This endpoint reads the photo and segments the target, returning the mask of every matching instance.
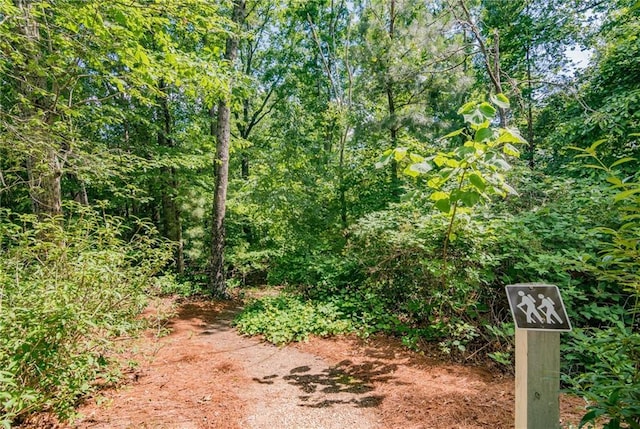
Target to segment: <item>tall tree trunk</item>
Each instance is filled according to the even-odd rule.
[[[211,293],[218,296],[226,296],[227,292],[224,269],[225,231],[226,198],[227,194],[229,162],[230,128],[230,100],[224,98],[218,103],[217,121],[215,169],[216,169],[216,182],[214,199],[210,264],[210,276],[209,281]],[[237,56],[239,40],[237,35],[232,35],[227,39],[225,57],[232,66]],[[234,0],[233,17],[233,22],[241,26],[244,20],[245,10],[245,0]]]
[[[535,168],[535,153],[536,145],[534,140],[533,119],[532,104],[533,106],[532,69],[530,47],[528,44],[526,52],[528,92],[527,97],[527,133],[529,157],[529,166],[531,169]]]
[[[47,92],[47,78],[37,70],[24,69],[21,87],[21,91],[26,100],[21,107],[21,112],[26,121],[36,119],[30,127],[30,132],[38,135],[39,146],[31,149],[26,162],[29,180],[29,190],[34,213],[41,217],[46,216],[55,216],[62,213],[62,203],[61,182],[63,162],[58,149],[58,144],[54,141],[49,129],[55,121],[55,109],[48,105],[48,100],[38,92]],[[32,12],[32,2],[28,0],[15,0],[15,4],[23,14],[23,22],[22,31],[27,43],[31,45],[32,63],[38,65],[41,57],[40,34],[39,24],[34,18]]]
[[[181,274],[184,272],[184,259],[181,214],[179,206],[176,200],[176,196],[179,184],[176,175],[175,169],[170,167],[163,167],[161,170],[162,174],[161,181],[162,181],[161,190],[163,230],[165,236],[176,244],[175,258],[177,271]],[[159,99],[159,105],[160,107],[159,116],[162,120],[162,128],[158,133],[158,143],[160,147],[174,148],[174,142],[170,137],[173,127],[169,107],[166,87],[164,81],[160,79],[159,88],[165,93]]]
[[[398,145],[398,128],[397,124],[394,87],[393,84],[390,70],[388,70],[389,74],[386,84],[386,91],[388,106],[388,112],[390,121],[390,141],[392,149],[396,149]],[[395,202],[400,200],[400,183],[398,175],[398,165],[396,160],[392,157],[391,166],[391,194]],[[395,0],[390,0],[389,7],[389,20],[388,35],[390,40],[395,39],[395,20],[396,16],[395,7]]]

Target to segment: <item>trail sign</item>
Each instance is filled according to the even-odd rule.
[[[524,329],[542,331],[571,331],[571,325],[566,312],[558,287],[554,285],[531,283],[524,283],[505,286],[511,311],[517,328]]]

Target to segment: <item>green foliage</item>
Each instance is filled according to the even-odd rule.
[[[599,419],[609,419],[603,427],[608,429],[621,428],[640,428],[640,413],[640,335],[621,323],[613,328],[588,330],[578,328],[573,331],[570,341],[569,348],[580,354],[579,358],[585,367],[573,377],[563,377],[570,391],[585,398],[589,402],[588,411],[582,419],[580,427]]]
[[[325,336],[348,332],[354,328],[352,324],[334,303],[328,302],[309,302],[298,296],[284,294],[274,297],[269,297],[256,300],[246,306],[242,313],[237,317],[234,323],[241,333],[249,335],[263,335],[266,340],[275,344],[280,345],[295,341],[306,340],[310,334]]]
[[[120,219],[103,215],[83,207],[68,207],[75,215],[64,219],[39,220],[29,215],[15,215],[3,209],[0,225],[0,394],[0,408],[3,424],[7,426],[34,411],[49,410],[64,418],[71,416],[76,399],[95,387],[94,381],[99,375],[107,380],[113,379],[112,367],[109,363],[109,339],[135,328],[134,316],[143,308],[150,279],[170,258],[170,247],[155,237],[155,229],[140,221],[133,235],[126,234]]]
[[[574,331],[569,348],[568,360],[578,361],[583,368],[573,377],[567,377],[567,382],[574,392],[583,396],[589,401],[589,411],[582,419],[581,426],[596,419],[607,419],[606,428],[640,428],[640,364],[640,336],[637,332],[640,291],[640,185],[637,175],[620,178],[620,168],[637,161],[632,157],[624,157],[607,165],[597,150],[606,140],[601,140],[584,149],[574,148],[580,152],[577,158],[584,158],[592,162],[588,166],[605,174],[606,180],[610,185],[615,209],[620,216],[619,226],[600,227],[596,230],[603,234],[600,258],[594,261],[593,270],[599,277],[623,288],[625,292],[617,295],[625,298],[628,303],[620,303],[616,306],[601,307],[601,301],[592,301],[587,307],[590,314],[600,313],[608,315],[611,324],[600,329]]]

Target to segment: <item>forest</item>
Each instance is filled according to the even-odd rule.
[[[249,302],[235,323],[240,331],[278,344],[349,332],[365,336],[381,333],[396,337],[409,349],[435,347],[450,360],[487,359],[512,372],[514,326],[505,295],[505,285],[527,282],[553,283],[561,290],[574,330],[562,335],[562,387],[589,402],[582,423],[605,420],[608,428],[640,428],[640,61],[640,2],[633,0],[0,0],[0,420],[7,429],[34,412],[49,410],[65,418],[97,378],[119,377],[109,357],[116,338],[139,329],[139,315],[152,295],[172,294],[223,299],[240,296],[246,288],[278,286],[282,293]]]

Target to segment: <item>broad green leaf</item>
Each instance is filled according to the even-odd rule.
[[[404,171],[404,174],[408,175],[412,177],[416,177],[422,174],[425,174],[432,170],[432,166],[426,162],[418,163],[409,165]]]
[[[490,93],[490,99],[493,103],[499,107],[504,109],[508,109],[510,106],[510,102],[508,98],[502,93],[499,93],[494,95]]]
[[[445,156],[440,154],[434,157],[434,163],[439,167],[441,167],[447,163],[448,157]]]
[[[463,204],[464,206],[468,207],[472,207],[478,203],[481,197],[481,196],[478,192],[472,191],[465,191],[460,194],[458,198]]]
[[[478,106],[478,109],[485,118],[491,119],[495,116],[496,112],[496,110],[490,103],[484,102]]]
[[[475,126],[484,125],[486,122],[486,118],[478,109],[474,109],[472,113],[467,114],[463,115],[464,120],[469,123],[470,123],[472,127]]]
[[[457,160],[453,158],[448,158],[447,160],[446,158],[445,164],[447,167],[456,168],[460,166],[460,162]]]
[[[474,138],[475,142],[482,142],[491,139],[493,136],[493,130],[490,128],[481,128],[476,131]]]
[[[473,130],[476,130],[488,128],[490,127],[490,121],[488,120],[483,120],[485,121],[475,123],[471,123],[470,125]],[[484,117],[480,116],[478,117],[482,117],[482,118]]]
[[[451,205],[450,201],[447,197],[446,199],[441,199],[436,201],[435,203],[435,207],[439,210],[444,213],[449,213],[451,210]]]
[[[465,158],[470,155],[472,155],[476,153],[476,149],[474,147],[468,146],[461,146],[457,148],[456,149],[455,151],[456,155],[460,158]]]
[[[461,115],[465,115],[470,113],[474,111],[476,106],[476,102],[467,102],[462,106],[458,109],[457,113]]]
[[[483,192],[486,188],[486,184],[484,180],[480,175],[476,173],[472,173],[469,177],[469,182],[474,186],[480,191]]]
[[[519,157],[521,152],[512,145],[508,143],[506,143],[503,147],[503,152],[508,155],[516,157]]]
[[[394,149],[394,158],[396,161],[400,161],[406,157],[407,153],[407,149],[403,147],[399,147],[399,148]]]
[[[438,189],[442,185],[443,181],[442,179],[438,177],[436,177],[429,179],[427,182],[427,186],[432,189]]]
[[[520,134],[517,129],[509,128],[500,129],[500,134],[496,141],[499,143],[516,143],[523,144],[527,142]]]
[[[418,154],[410,153],[409,155],[409,159],[414,163],[420,163],[425,161],[425,158],[422,156]]]
[[[430,200],[435,201],[446,199],[449,199],[449,194],[441,191],[437,191],[437,192],[432,193],[430,197],[429,198]]]

